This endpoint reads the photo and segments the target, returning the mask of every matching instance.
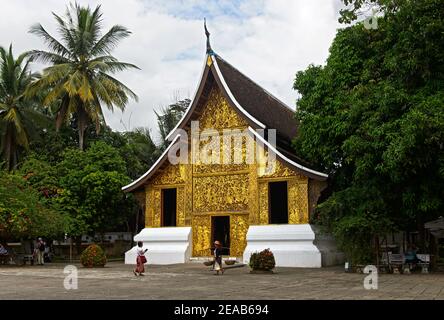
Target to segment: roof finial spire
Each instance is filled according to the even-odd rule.
[[[206,38],[207,38],[206,51],[207,54],[213,55],[214,53],[211,47],[210,40],[210,34],[207,28],[206,23],[206,18],[204,18],[204,26]]]

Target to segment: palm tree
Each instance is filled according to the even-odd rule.
[[[157,118],[157,121],[161,138],[161,143],[160,148],[162,152],[170,143],[166,138],[170,132],[174,129],[176,125],[180,120],[191,102],[191,99],[183,99],[185,100],[180,100],[166,107],[161,108],[160,112],[154,111]]]
[[[58,31],[61,39],[60,41],[49,34],[40,23],[31,27],[30,32],[42,38],[49,47],[49,51],[35,50],[31,51],[30,56],[34,59],[46,63],[53,63],[50,67],[44,69],[42,77],[30,86],[27,94],[31,96],[46,89],[50,89],[44,99],[44,104],[49,105],[57,101],[56,120],[57,130],[65,122],[75,119],[77,124],[80,150],[84,149],[84,134],[87,126],[93,122],[98,133],[104,120],[102,107],[104,103],[112,112],[115,106],[123,111],[130,97],[137,101],[137,95],[126,86],[111,75],[116,72],[138,67],[129,63],[120,62],[110,54],[120,41],[132,33],[124,27],[116,24],[103,35],[101,31],[102,15],[99,4],[93,12],[89,7],[81,7],[76,3],[71,5],[67,9],[65,18],[53,13],[58,25]]]
[[[1,145],[1,153],[6,164],[6,169],[11,170],[16,167],[18,160],[20,148],[28,149],[29,145],[29,134],[32,124],[31,116],[35,113],[31,108],[31,102],[25,96],[26,87],[37,77],[37,74],[32,74],[29,70],[29,66],[30,60],[27,53],[23,53],[15,60],[12,51],[12,46],[11,44],[8,51],[0,46],[0,123]]]

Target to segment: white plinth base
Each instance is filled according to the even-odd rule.
[[[191,227],[171,227],[167,228],[144,228],[139,234],[134,237],[134,242],[143,241],[143,248],[149,250],[146,254],[147,260],[147,264],[165,265],[172,264],[185,263],[189,261],[191,254]],[[136,246],[125,253],[125,264],[136,264],[137,248]]]
[[[325,254],[324,250],[320,250],[314,243],[316,236],[315,232],[309,224],[302,224],[298,225],[277,225],[255,226],[250,226],[247,235],[247,246],[243,255],[243,262],[248,264],[252,253],[261,251],[268,248],[272,251],[275,257],[276,266],[281,267],[294,267],[317,268],[328,265],[328,262],[322,260],[335,260],[330,258]]]

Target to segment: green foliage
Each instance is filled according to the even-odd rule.
[[[269,271],[275,268],[275,259],[273,253],[269,250],[271,249],[265,249],[264,251],[252,253],[250,258],[249,265],[251,269],[256,270],[260,270]]]
[[[74,118],[79,135],[79,146],[82,151],[84,147],[84,132],[91,123],[95,124],[95,130],[99,131],[101,126],[104,122],[102,106],[104,103],[112,112],[115,106],[123,111],[130,98],[137,100],[137,95],[121,82],[112,76],[117,72],[137,68],[134,64],[121,62],[111,55],[111,52],[121,40],[129,36],[131,32],[121,25],[113,25],[106,33],[102,33],[102,15],[100,5],[93,10],[89,7],[83,7],[75,3],[68,7],[65,17],[53,14],[57,22],[60,41],[49,34],[41,24],[36,24],[29,31],[42,38],[48,46],[49,51],[33,50],[29,55],[34,59],[44,63],[51,63],[52,65],[44,70],[41,78],[34,82],[28,87],[27,96],[33,96],[45,91],[44,105],[58,104],[56,123],[58,128],[65,122],[69,122]]]
[[[409,1],[411,0],[342,0],[342,1],[346,7],[340,10],[340,14],[339,23],[351,23],[359,18],[359,16],[372,14],[372,10],[380,12],[386,15],[392,13],[396,12],[400,6],[402,6],[403,2]]]
[[[39,24],[32,27],[30,32],[42,38],[48,46],[48,51],[34,50],[14,58],[11,46],[8,51],[0,48],[0,133],[2,137],[2,154],[7,168],[17,170],[13,176],[2,173],[1,223],[2,235],[12,238],[61,235],[65,232],[74,237],[87,233],[110,231],[124,227],[128,229],[131,215],[137,212],[136,203],[132,195],[125,195],[120,188],[142,175],[157,159],[167,145],[166,136],[175,126],[190,103],[189,99],[176,102],[162,109],[157,116],[161,140],[158,145],[153,141],[150,130],[141,127],[129,132],[115,132],[105,125],[102,112],[103,103],[112,110],[115,106],[123,110],[129,98],[137,98],[131,90],[111,76],[116,72],[137,67],[131,64],[120,62],[110,54],[120,41],[131,34],[125,27],[115,25],[106,33],[102,33],[102,14],[99,5],[94,10],[74,4],[69,7],[64,17],[53,14],[59,27],[60,41],[53,37]],[[28,63],[34,60],[51,64],[40,76],[29,72]],[[79,145],[84,152],[74,149]]]
[[[11,170],[17,166],[20,151],[29,149],[30,132],[33,126],[33,120],[35,120],[35,113],[31,108],[31,101],[24,96],[25,89],[38,75],[32,74],[29,69],[29,64],[28,53],[23,53],[16,60],[14,57],[11,44],[8,51],[0,46],[0,134],[1,138],[0,147],[0,152],[5,162],[7,170]]]
[[[40,200],[40,196],[38,192],[28,185],[26,181],[20,176],[16,174],[10,174],[4,171],[0,171],[0,238],[10,239],[33,238],[40,236],[51,238],[57,237],[63,235],[65,224],[65,217]]]
[[[161,149],[165,149],[169,143],[166,139],[168,135],[175,127],[182,117],[191,102],[188,98],[184,100],[181,100],[166,107],[161,109],[161,113],[155,112],[157,119],[159,130],[161,137]]]
[[[106,256],[102,248],[95,244],[91,244],[93,245],[88,246],[82,253],[80,257],[80,261],[83,266],[86,267],[90,268],[95,267],[104,267],[107,261]]]
[[[19,171],[27,182],[31,186],[40,193],[41,198],[45,199],[49,199],[57,196],[59,191],[59,178],[55,169],[49,163],[38,158],[35,153],[27,157],[27,158],[21,166]]]
[[[297,152],[313,163],[321,170],[330,173],[330,191],[313,221],[325,224],[357,260],[368,260],[373,237],[395,230],[414,230],[424,222],[436,218],[444,211],[444,80],[444,2],[440,0],[425,0],[420,2],[412,1],[399,1],[396,10],[387,10],[378,23],[378,29],[367,30],[360,24],[339,31],[331,47],[326,66],[311,66],[305,71],[297,74],[294,86],[302,96],[297,103],[297,117],[301,123],[298,138],[293,142]],[[357,247],[362,247],[361,257],[356,257]]]
[[[97,142],[92,144],[90,148],[83,152],[77,149],[66,150],[63,160],[57,166],[61,190],[59,196],[55,199],[58,205],[68,212],[70,217],[68,231],[70,235],[79,236],[86,233],[103,232],[120,225],[126,220],[133,210],[134,202],[132,198],[127,196],[121,191],[121,187],[125,185],[130,181],[126,174],[126,168],[125,163],[116,149],[102,142]]]
[[[132,179],[136,179],[142,175],[157,159],[160,154],[160,148],[153,142],[150,130],[145,128],[137,128],[132,131],[124,132],[115,132],[107,127],[98,135],[91,134],[88,139],[92,142],[97,141],[102,141],[115,148],[126,163],[127,175]]]

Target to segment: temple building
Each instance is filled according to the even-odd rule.
[[[290,142],[298,133],[298,124],[291,109],[223,59],[211,49],[207,32],[207,53],[204,60],[204,66],[195,95],[184,115],[169,137],[171,144],[149,170],[143,176],[121,189],[135,194],[145,213],[145,227],[133,240],[143,242],[148,251],[148,263],[159,264],[183,263],[210,256],[213,242],[218,239],[226,249],[226,255],[247,263],[252,252],[269,248],[275,253],[277,266],[318,267],[340,262],[341,256],[335,249],[328,237],[319,234],[309,221],[322,191],[327,185],[328,175],[313,169],[295,154]],[[231,133],[244,133],[240,144],[225,144],[221,141],[208,148],[209,141],[217,132],[223,138]],[[135,263],[135,247],[126,253],[125,263]],[[262,152],[254,152],[252,161],[246,161],[249,145]],[[240,151],[241,161],[224,161],[233,158],[235,153]],[[213,160],[222,160],[218,163],[195,155],[207,154]],[[172,156],[186,161],[171,163]],[[270,142],[270,137],[275,137],[275,141]],[[275,129],[274,133],[268,133],[270,129]]]

